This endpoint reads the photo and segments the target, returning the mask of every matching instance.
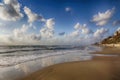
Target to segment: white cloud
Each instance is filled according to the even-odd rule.
[[[9,39],[8,39],[10,35],[0,35],[0,39],[3,39],[1,40],[0,41],[0,45],[8,45],[10,41]]]
[[[34,41],[40,41],[41,39],[41,35],[40,34],[36,35],[38,34],[33,34],[29,35],[29,38]]]
[[[78,24],[75,24],[74,28],[75,30],[73,32],[68,35],[71,37],[76,37],[80,36],[80,30],[82,27],[83,26],[79,24],[81,23],[76,23]]]
[[[76,30],[81,28],[82,24],[81,26],[80,23],[78,23],[74,26],[74,30],[75,28]]]
[[[70,35],[70,36],[75,37],[81,36],[80,35],[80,31],[78,30],[73,31]]]
[[[89,29],[86,24],[84,24],[81,29],[82,30],[82,34],[84,34],[88,35],[92,33],[92,30]]]
[[[104,28],[100,28],[102,29],[97,29],[95,33],[94,32],[94,37],[100,39],[101,39],[105,36],[106,32],[107,34],[109,30]]]
[[[75,30],[69,34],[65,36],[63,36],[65,40],[62,42],[65,44],[74,44],[78,45],[77,44],[84,45],[95,44],[93,43],[98,42],[105,38],[107,35],[107,33],[110,31],[108,29],[102,28],[98,29],[94,32],[88,28],[86,24],[81,25],[80,23],[77,23],[74,27]]]
[[[55,22],[53,18],[49,18],[51,19],[47,19],[44,27],[40,30],[40,35],[41,33],[42,38],[52,38],[54,35],[54,28]]]
[[[3,0],[3,3],[0,3],[0,12],[1,10],[0,14],[0,18],[1,20],[10,21],[15,21],[20,19],[24,16],[23,15],[20,11],[20,5],[18,1],[16,0]]]
[[[70,36],[75,37],[81,36],[80,35],[80,33],[84,35],[88,35],[92,33],[92,30],[89,29],[86,24],[81,25],[80,23],[77,23],[74,27],[75,30],[70,34]]]
[[[82,29],[82,34],[88,34],[92,33],[92,31],[86,27]]]
[[[110,9],[112,10],[107,10],[107,11],[103,13],[99,12],[98,14],[94,15],[92,21],[97,23],[96,24],[96,25],[101,26],[102,26],[108,23],[108,22],[111,18],[114,12],[114,10],[115,8]]]
[[[46,23],[46,27],[49,29],[53,29],[55,24],[55,22],[53,18],[49,18],[51,19],[47,19]]]
[[[24,11],[28,18],[28,22],[31,23],[38,20],[42,21],[46,21],[45,20],[42,16],[37,14],[33,12],[27,7],[25,5],[24,10]]]
[[[28,44],[32,44],[36,45],[34,44],[47,45],[88,45],[92,44],[96,42],[98,42],[104,38],[105,34],[109,33],[108,32],[108,30],[103,28],[97,30],[93,33],[90,35],[86,35],[82,36],[78,37],[80,36],[74,38],[71,36],[67,36],[71,34],[66,35],[59,37],[55,36],[51,38],[47,38],[46,40],[45,36],[48,37],[48,35],[41,36],[39,33],[38,35],[33,33],[34,34],[27,34],[27,31],[28,29],[24,27],[22,27],[18,29],[22,32],[20,33],[24,36],[20,36],[19,38],[15,38],[12,34],[12,36],[5,36],[1,37],[0,35],[0,39],[1,38],[4,40],[0,41],[1,42],[5,44],[6,44],[7,41],[7,44],[18,44],[16,45],[20,44],[18,45],[25,44],[23,45]],[[43,34],[45,34],[44,32]],[[26,26],[27,28],[27,25]],[[43,31],[43,28],[42,29]],[[76,32],[77,34],[77,31]]]
[[[13,30],[13,36],[12,34],[9,38],[10,41],[11,39],[11,42],[15,42],[19,44],[22,43],[22,44],[24,43],[28,44],[27,43],[33,44],[31,43],[38,42],[39,42],[41,38],[41,35],[39,34],[33,34],[35,33],[28,34],[28,30],[32,27],[29,25],[27,25],[23,24],[21,28],[17,28]]]
[[[29,33],[29,30],[34,28],[35,26],[32,24],[27,24],[29,25],[24,24],[19,28],[15,28],[12,33],[7,36],[1,36],[0,34],[0,39],[1,37],[3,41],[0,41],[0,43],[9,44],[11,45],[12,44],[22,45],[25,44],[23,45],[28,44],[35,44],[33,45],[38,44],[51,44],[55,41],[50,41],[55,39],[52,38],[56,37],[54,35],[54,28],[55,22],[53,18],[49,18],[51,19],[47,19],[45,22],[45,23],[44,27],[39,31],[41,32],[37,34],[33,33]]]
[[[40,35],[41,33],[42,38],[52,38],[54,34],[54,31],[46,28],[45,27],[40,30]]]
[[[22,39],[25,35],[25,34],[27,31],[29,27],[30,26],[28,26],[24,24],[21,28],[17,28],[13,30],[14,37],[17,38],[21,38],[22,36]]]

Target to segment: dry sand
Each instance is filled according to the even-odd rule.
[[[107,57],[109,56],[103,57],[104,56],[100,56],[98,57],[94,57],[93,60],[87,61],[77,62],[73,62],[58,64],[51,66],[48,67],[31,74],[31,75],[28,76],[22,79],[19,80],[120,80],[120,58],[119,56],[115,56]],[[108,49],[109,51],[107,51],[105,52],[110,52],[110,51],[111,50],[113,51],[113,52],[110,53],[115,53],[114,52],[113,50],[111,49]],[[114,51],[118,53],[120,53],[120,49],[116,50],[118,51]],[[99,52],[99,53],[103,53],[101,52]],[[104,53],[104,50],[103,52]]]

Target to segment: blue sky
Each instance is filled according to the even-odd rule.
[[[41,14],[47,18],[53,17],[54,19],[55,17],[56,23],[56,30],[60,31],[64,30],[68,32],[71,31],[73,27],[76,23],[76,22],[80,22],[82,24],[86,23],[90,25],[89,27],[94,28],[92,29],[96,29],[97,28],[95,24],[90,22],[91,18],[92,20],[93,15],[97,14],[99,12],[104,12],[109,9],[113,9],[111,8],[115,7],[117,12],[118,11],[120,6],[120,2],[116,2],[120,0],[96,0],[98,1],[94,0],[61,0],[63,1],[59,0],[39,0],[35,1],[29,0],[29,3],[27,0],[23,0],[25,1],[22,1],[23,5],[28,6],[30,9],[39,14]],[[66,12],[65,9],[67,7],[71,8],[71,12]],[[118,17],[115,17],[118,15],[119,16],[119,13],[115,15],[113,19]],[[66,29],[69,27],[69,30]]]
[[[64,43],[71,44],[82,43],[82,42],[86,43],[86,42],[90,43],[91,41],[94,42],[99,41],[108,36],[113,34],[117,29],[120,25],[120,0],[0,0],[0,12],[1,10],[0,19],[0,28],[1,26],[0,33],[1,38],[5,41],[1,41],[1,44],[32,44],[59,44],[64,41]],[[86,39],[86,37],[88,41],[85,41],[81,39]],[[76,24],[78,28],[75,28]],[[30,42],[26,42],[28,41],[29,38]],[[73,39],[73,41],[70,40]],[[90,39],[93,38],[92,40]]]

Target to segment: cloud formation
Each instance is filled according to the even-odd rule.
[[[74,30],[75,28],[76,30],[81,28],[82,26],[81,27],[80,23],[78,23],[74,26]]]
[[[92,33],[92,30],[89,29],[85,23],[81,29],[82,30],[82,34],[86,34],[87,35]]]
[[[97,29],[96,32],[94,32],[93,36],[98,39],[101,40],[104,38],[105,34],[106,34],[110,31],[109,30],[104,28],[99,28],[101,29]]]
[[[108,11],[101,13],[100,11],[98,14],[94,15],[92,21],[96,23],[97,26],[103,26],[108,23],[108,22],[111,18],[113,15],[115,8],[110,9],[112,10],[106,10]]]
[[[78,23],[74,26],[74,30],[75,29],[70,35],[70,36],[77,37],[81,35],[79,34],[84,35],[88,35],[92,33],[92,29],[91,31],[87,26],[87,24],[80,25],[82,24]]]
[[[86,24],[84,24],[79,28],[75,29],[74,31],[70,33],[60,37],[54,36],[54,26],[55,23],[53,18],[47,19],[47,20],[51,22],[48,24],[53,24],[51,25],[47,25],[46,26],[47,22],[45,23],[44,27],[40,29],[40,33],[38,34],[31,33],[30,35],[28,32],[28,30],[33,27],[29,27],[31,26],[29,25],[24,24],[21,28],[17,28],[13,30],[13,34],[8,36],[2,36],[2,38],[0,35],[0,39],[1,38],[5,41],[2,41],[2,43],[7,44],[5,43],[9,44],[13,44],[13,42],[18,45],[18,44],[22,45],[20,44],[34,44],[35,46],[35,44],[39,45],[37,44],[44,45],[87,45],[92,44],[96,42],[98,42],[104,38],[108,32],[108,29],[102,28],[98,29],[94,32],[90,33],[92,35],[87,34],[87,32],[84,33],[86,34],[82,34],[82,28],[86,27],[87,28]],[[53,31],[51,31],[52,29]]]
[[[27,7],[25,5],[24,10],[24,11],[28,18],[28,22],[31,23],[33,23],[35,21],[40,21],[38,20],[42,21],[46,21],[45,20],[42,16],[37,14],[33,12]]]
[[[21,28],[15,28],[13,31],[14,37],[16,38],[20,38],[25,36],[25,34],[29,28],[30,27],[24,24],[23,25]]]
[[[94,32],[85,24],[76,23],[73,27],[74,30],[66,35],[66,32],[57,33],[60,35],[56,36],[55,35],[55,22],[54,18],[45,19],[44,17],[35,13],[29,8],[25,6],[23,9],[25,14],[26,14],[28,19],[28,23],[23,23],[21,27],[13,29],[13,33],[12,31],[10,35],[0,35],[0,38],[4,41],[0,41],[0,43],[5,44],[9,43],[10,44],[35,44],[39,45],[38,44],[42,45],[46,44],[59,45],[72,45],[77,44],[75,45],[83,44],[83,45],[87,44],[91,44],[100,40],[104,38],[105,34],[109,33],[108,32],[108,29],[102,28],[98,29]],[[23,16],[23,15],[20,11],[20,7],[21,7],[18,1],[16,0],[3,0],[3,3],[0,3],[0,11],[1,9],[0,18],[1,20],[10,21],[16,21],[22,18]],[[110,9],[112,10],[107,10],[106,12],[102,13],[99,12],[98,14],[93,16],[93,22],[96,22],[96,25],[101,26],[105,25],[109,21],[112,16],[114,12],[114,9]],[[39,21],[43,23],[42,27],[41,28],[38,33],[31,32],[28,30],[32,29],[35,30],[38,28],[31,23],[36,22],[34,21]],[[65,10],[67,12],[71,12],[71,8],[70,7],[66,7]],[[117,21],[113,24],[117,24],[120,22],[118,21]],[[0,26],[2,25],[4,24],[0,24]],[[17,25],[16,27],[18,27]],[[29,23],[31,24],[28,24]]]
[[[33,34],[35,33],[28,34],[28,30],[32,27],[29,25],[23,24],[21,28],[17,28],[13,30],[13,34],[10,36],[9,36],[8,40],[12,41],[11,42],[15,41],[13,42],[20,43],[27,43],[25,44],[30,43],[32,44],[32,43],[40,41],[41,37],[40,34]]]
[[[10,21],[15,21],[20,19],[24,16],[23,15],[20,11],[20,5],[18,1],[16,0],[3,0],[3,3],[0,3],[0,10],[1,10],[0,14],[0,18],[1,20]]]
[[[54,35],[54,28],[55,22],[53,18],[49,18],[51,19],[47,19],[44,26],[40,31],[41,37],[44,38],[52,38]]]

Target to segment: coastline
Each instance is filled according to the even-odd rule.
[[[99,46],[106,47],[113,47],[114,48],[115,47],[120,48],[120,44],[99,44]]]
[[[119,69],[120,65],[120,57],[118,56],[94,56],[92,60],[84,61],[70,62],[58,64],[47,67],[42,69],[43,70],[38,70],[38,71],[31,74],[21,79],[18,80],[120,80],[120,67]],[[120,54],[120,49],[112,48],[104,48],[103,51],[92,53],[95,54],[106,54],[104,53],[109,54]]]

